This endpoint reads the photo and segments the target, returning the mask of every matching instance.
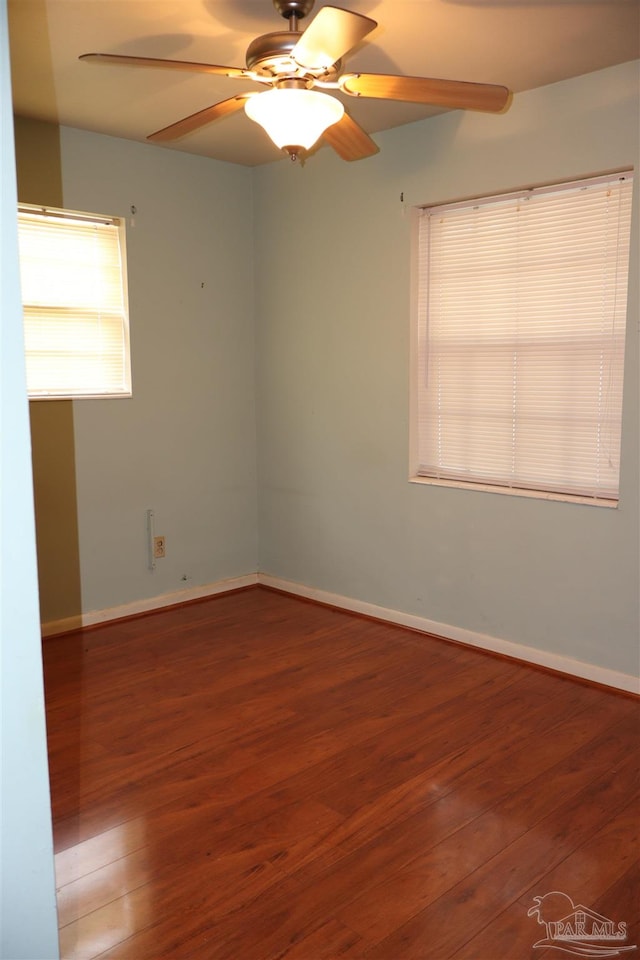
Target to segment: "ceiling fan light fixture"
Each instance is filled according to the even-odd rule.
[[[245,111],[248,117],[263,127],[274,143],[281,149],[297,147],[308,150],[312,147],[328,127],[340,120],[344,113],[344,105],[334,97],[314,90],[297,88],[293,89],[279,87],[251,97],[245,102]]]

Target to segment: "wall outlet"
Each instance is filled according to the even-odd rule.
[[[153,539],[153,555],[154,559],[164,558],[166,550],[166,541],[164,536],[155,536]]]

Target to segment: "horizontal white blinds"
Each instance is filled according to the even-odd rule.
[[[19,241],[28,390],[31,397],[130,395],[130,385],[127,314],[120,227],[117,222],[67,215],[60,211],[43,212],[20,209],[19,214]]]
[[[630,173],[505,197],[422,210],[419,234],[419,474],[437,478],[608,499],[617,499],[632,183]]]

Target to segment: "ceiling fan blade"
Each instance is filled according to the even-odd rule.
[[[158,67],[189,72],[198,72],[221,75],[232,77],[241,77],[249,75],[244,69],[204,63],[156,58],[98,53],[87,53],[79,57],[80,60],[93,63],[107,63],[132,66],[153,67]]]
[[[241,94],[212,105],[149,135],[147,139],[153,142],[161,142],[176,139],[196,130],[207,124],[237,111],[243,107],[245,102],[253,94]]]
[[[323,135],[324,140],[335,150],[342,159],[352,161],[365,158],[378,152],[379,148],[359,124],[358,124],[345,112],[340,121],[327,128]]]
[[[324,6],[313,19],[290,54],[299,65],[309,68],[330,67],[373,30],[377,27],[377,22],[365,16],[331,6]]]
[[[471,82],[377,74],[352,74],[341,77],[341,88],[350,95],[419,103],[451,109],[470,109],[491,112],[500,112],[505,108],[511,97],[510,91],[505,87],[500,85]]]

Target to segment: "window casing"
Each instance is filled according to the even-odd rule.
[[[632,173],[620,174],[419,210],[417,252],[417,323],[414,337],[412,479],[509,492],[616,505],[618,496],[624,350],[627,304]]]
[[[18,225],[28,395],[33,399],[131,396],[131,380],[126,275],[125,230],[123,221],[116,218],[49,208],[19,206]]]

